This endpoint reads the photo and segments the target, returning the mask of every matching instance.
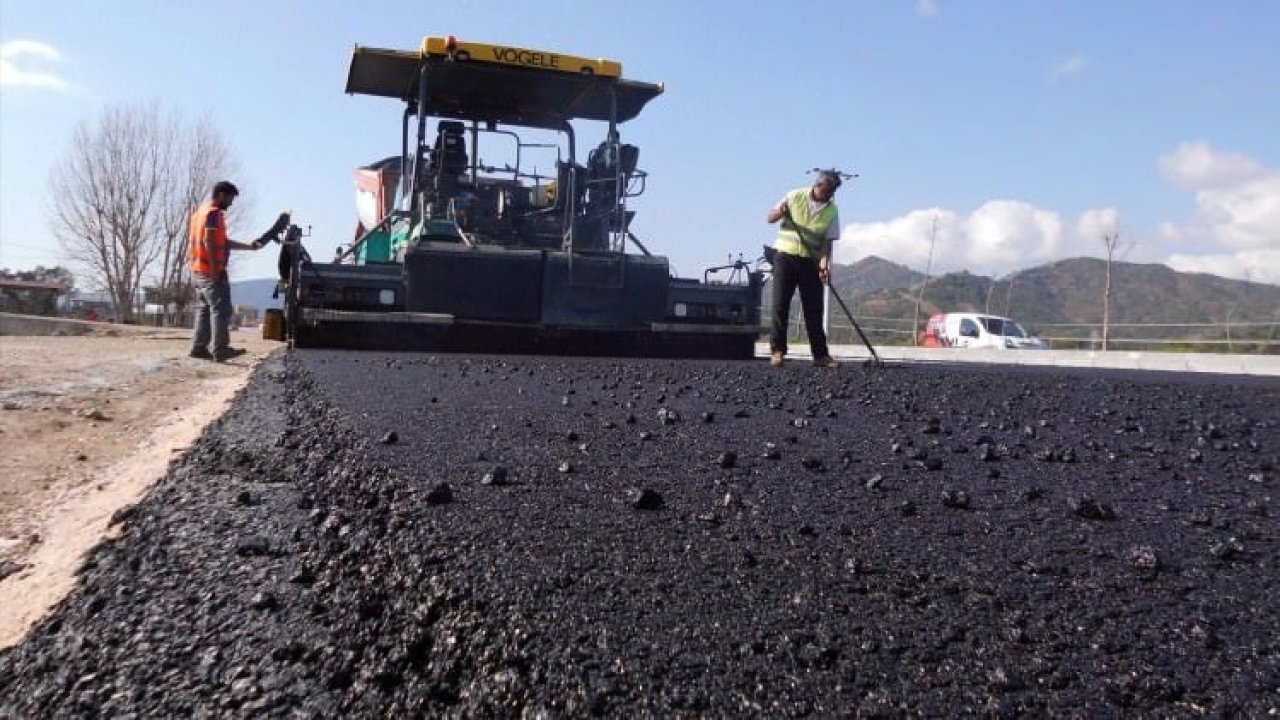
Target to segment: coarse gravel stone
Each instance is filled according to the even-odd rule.
[[[502,466],[496,466],[485,472],[481,479],[481,484],[495,486],[507,485],[508,481],[508,472],[506,468]]]

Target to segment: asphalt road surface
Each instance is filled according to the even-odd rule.
[[[1265,716],[1280,709],[1280,582],[1274,496],[1280,471],[1280,383],[1270,379],[1001,368],[771,369],[764,363],[452,356],[308,351],[265,363],[232,409],[143,501],[119,515],[119,536],[93,551],[74,593],[19,646],[0,655],[0,717],[265,716],[301,717],[801,716]]]

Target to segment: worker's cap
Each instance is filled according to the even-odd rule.
[[[216,183],[213,188],[212,194],[216,195],[221,194],[228,194],[232,196],[239,196],[239,189],[232,183],[229,181],[224,180]]]
[[[818,175],[816,182],[826,181],[833,190],[837,189],[841,186],[842,180],[839,173],[833,169],[827,169],[818,171]]]

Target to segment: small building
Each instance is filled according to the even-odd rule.
[[[0,279],[0,312],[35,315],[53,316],[58,314],[62,301],[68,293],[68,288],[61,283],[45,281],[13,279]]]

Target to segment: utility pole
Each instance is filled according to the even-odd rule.
[[[1233,315],[1237,309],[1237,304],[1233,304],[1227,311],[1226,316],[1226,336],[1228,353],[1234,353],[1234,346],[1232,338],[1232,331],[1231,327]]]
[[[930,245],[926,269],[926,277],[921,286],[918,292],[916,300],[912,326],[913,340],[913,345],[919,345],[919,318],[922,300],[926,289],[931,277],[931,266],[937,235],[937,217],[936,213],[932,219],[930,238]]]

